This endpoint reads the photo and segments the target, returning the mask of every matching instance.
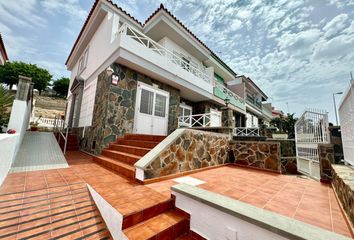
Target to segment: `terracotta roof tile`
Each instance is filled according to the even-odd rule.
[[[3,40],[0,32],[0,50],[4,56],[6,62],[6,60],[9,60],[8,57],[5,47],[4,42],[3,44]]]

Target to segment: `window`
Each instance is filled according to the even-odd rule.
[[[85,70],[87,66],[88,56],[88,47],[84,52],[79,61],[78,68],[78,75],[79,75]]]
[[[152,115],[153,103],[154,93],[150,91],[143,89],[142,89],[141,93],[140,110],[141,113]]]
[[[166,105],[166,96],[160,95],[161,94],[156,94],[155,107],[155,116],[164,117],[165,117]]]

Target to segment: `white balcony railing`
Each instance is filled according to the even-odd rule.
[[[242,104],[244,104],[244,99],[232,91],[222,84],[216,81],[215,82],[214,87],[215,85],[215,87],[220,89],[225,95],[225,97],[228,97],[231,102],[231,100],[233,97],[235,101],[239,101]]]
[[[38,123],[38,126],[41,127],[45,127],[52,128],[56,126],[59,127],[63,127],[64,123],[64,120],[56,118],[46,118],[40,117],[42,118],[36,117],[31,117],[30,121],[33,122]]]
[[[193,115],[183,116],[178,117],[178,127],[210,127],[211,123],[211,115],[210,113],[207,113],[203,114],[197,114]]]
[[[256,128],[252,127],[254,128],[242,127],[238,127],[234,129],[233,135],[236,136],[259,136],[259,128]]]
[[[203,71],[190,64],[190,62],[184,59],[167,49],[163,46],[129,25],[125,23],[121,27],[118,32],[136,41],[146,47],[150,49],[154,52],[164,57],[169,61],[177,65],[183,69],[202,79],[203,80],[208,83],[212,82],[211,76],[208,75]]]

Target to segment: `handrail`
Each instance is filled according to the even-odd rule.
[[[127,36],[135,40],[141,44],[162,56],[166,57],[167,58],[173,63],[180,66],[181,67],[187,71],[209,83],[213,82],[212,81],[211,76],[208,75],[204,72],[190,64],[190,63],[174,53],[167,49],[163,46],[142,33],[138,30],[131,26],[126,23],[124,23],[121,27],[118,32]]]
[[[233,132],[233,135],[236,136],[260,136],[259,133],[259,128],[257,127],[236,127]]]
[[[61,119],[56,116],[55,118],[54,127],[54,131],[57,131],[59,134],[58,138],[58,142],[60,145],[60,140],[62,136],[64,140],[64,147],[63,151],[64,155],[66,154],[67,146],[68,137],[69,131],[69,126],[65,121]],[[60,127],[58,123],[59,121],[63,121],[61,125]],[[66,125],[66,129],[65,127]]]

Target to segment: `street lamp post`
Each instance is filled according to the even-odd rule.
[[[333,93],[333,98],[334,108],[336,120],[336,126],[338,126],[338,122],[337,109],[335,99],[335,95],[340,95],[344,93],[342,92],[336,92],[338,93]]]

